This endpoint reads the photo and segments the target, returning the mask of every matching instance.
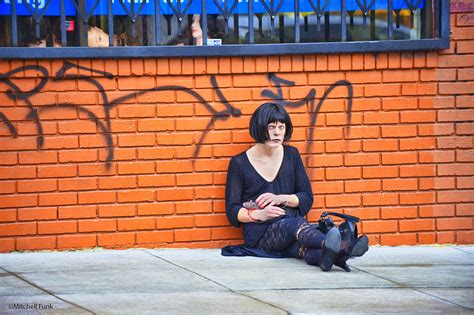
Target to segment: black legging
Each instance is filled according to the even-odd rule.
[[[269,251],[278,251],[282,252],[288,256],[296,258],[304,258],[307,263],[311,265],[319,265],[320,252],[325,238],[324,234],[316,228],[308,223],[305,218],[299,217],[295,218],[284,218],[272,223],[257,244],[257,247]],[[303,251],[300,250],[302,246],[305,247]]]

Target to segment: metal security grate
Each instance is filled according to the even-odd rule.
[[[224,56],[353,52],[442,49],[449,47],[449,0],[241,0],[33,0],[0,0],[0,58],[111,58],[182,56]]]

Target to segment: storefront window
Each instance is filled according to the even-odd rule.
[[[65,47],[155,47],[251,45],[317,43],[340,43],[432,39],[449,38],[446,31],[449,27],[449,2],[445,0],[231,0],[38,0],[0,0],[0,47],[60,48]],[[307,51],[307,45],[295,49]],[[410,48],[403,42],[405,49]],[[4,57],[6,52],[0,53]]]

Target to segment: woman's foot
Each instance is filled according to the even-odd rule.
[[[353,244],[349,243],[348,245],[342,244],[341,249],[335,260],[334,265],[338,266],[347,272],[351,271],[350,267],[347,265],[346,261],[351,257],[361,257],[367,252],[368,248],[368,237],[365,235],[361,235]]]
[[[338,228],[334,227],[329,230],[329,231],[326,235],[323,245],[322,252],[319,264],[320,268],[324,271],[328,271],[331,270],[337,255],[340,251],[341,245],[341,236]]]

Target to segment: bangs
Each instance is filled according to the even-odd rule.
[[[255,141],[259,143],[263,143],[269,140],[268,130],[267,128],[268,124],[277,122],[284,123],[286,128],[284,141],[288,141],[291,137],[293,129],[292,123],[290,117],[287,112],[282,105],[275,103],[264,103],[254,112],[250,121],[250,134]]]

